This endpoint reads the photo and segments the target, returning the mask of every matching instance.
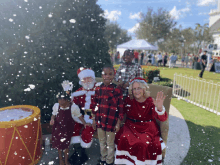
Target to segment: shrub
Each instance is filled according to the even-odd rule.
[[[149,69],[151,70],[147,69],[143,69],[143,76],[146,80],[148,83],[152,83],[155,76],[156,77],[160,77],[160,70],[158,69]]]
[[[152,84],[156,85],[167,86],[172,88],[173,86],[173,81],[171,79],[167,78],[161,78],[159,82],[153,82]]]
[[[171,81],[165,82],[167,81],[161,81],[159,82],[153,82],[152,84],[156,85],[167,86],[172,88],[173,86],[173,82]]]

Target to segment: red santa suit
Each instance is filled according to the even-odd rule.
[[[92,124],[93,123],[93,119],[92,121],[91,116],[85,114],[84,110],[89,109],[90,109],[91,99],[93,99],[93,98],[95,94],[95,83],[93,88],[89,90],[85,90],[83,87],[79,88],[76,92],[74,92],[71,94],[73,102],[80,107],[81,113],[83,116],[86,123],[88,123]],[[93,128],[88,126],[85,128],[83,128],[83,124],[82,123],[78,118],[74,118],[75,122],[74,129],[74,133],[71,139],[71,144],[80,143],[82,148],[88,148],[90,147],[92,143],[92,139],[94,132]],[[81,80],[86,77],[91,77],[94,79],[95,79],[95,75],[93,71],[90,69],[85,69],[80,68],[77,72],[78,76],[80,80],[79,84],[81,85],[82,84]]]

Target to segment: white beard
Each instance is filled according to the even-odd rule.
[[[93,88],[95,83],[96,82],[93,82],[89,83],[82,83],[83,88],[87,90],[89,90]]]

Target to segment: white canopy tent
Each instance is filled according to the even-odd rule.
[[[152,45],[145,40],[143,39],[135,39],[131,40],[127,42],[117,46],[117,51],[121,52],[120,53],[120,55],[121,57],[126,49],[137,50],[158,50],[158,48],[157,47]]]

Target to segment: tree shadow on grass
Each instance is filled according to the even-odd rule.
[[[220,143],[220,138],[219,140],[220,134],[220,128],[215,127],[211,126],[202,126],[186,120],[189,129],[191,140],[190,144],[190,148],[184,160],[181,164],[182,165],[193,165],[202,164],[204,165],[211,164],[215,165],[220,164],[220,149],[219,151]]]
[[[183,89],[176,89],[174,92],[174,94],[179,95],[181,97],[187,97],[191,95],[189,92]]]

